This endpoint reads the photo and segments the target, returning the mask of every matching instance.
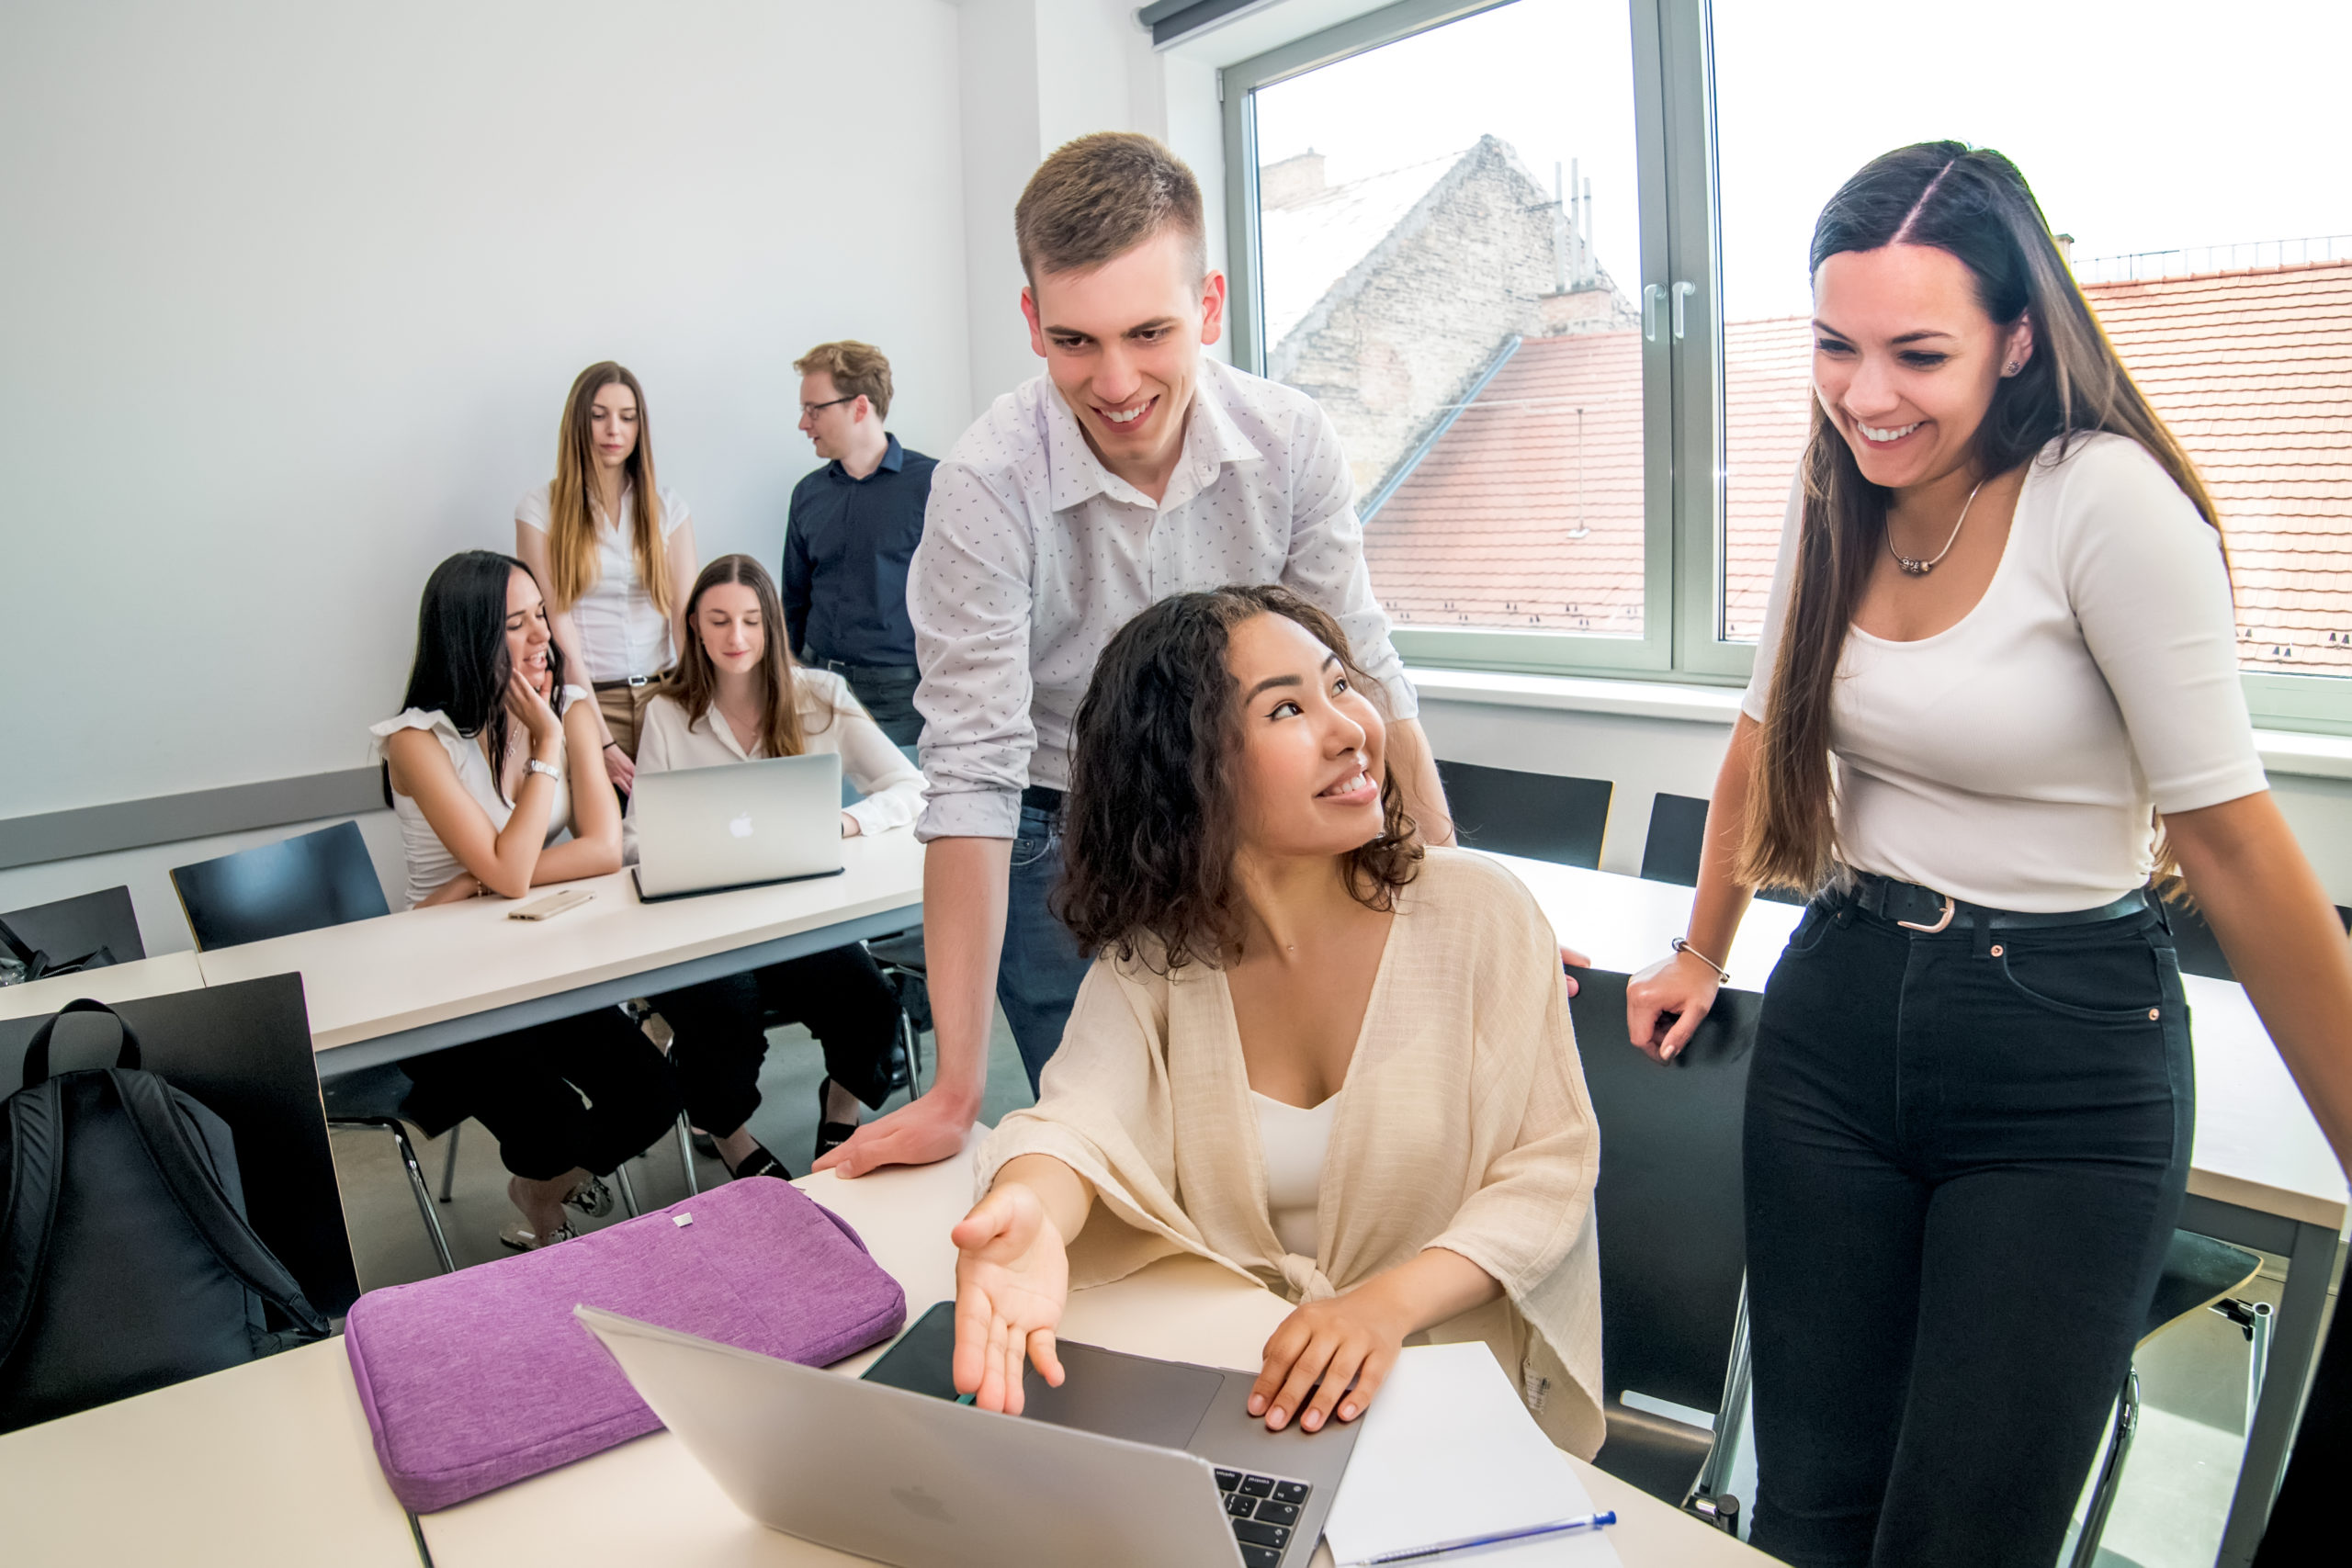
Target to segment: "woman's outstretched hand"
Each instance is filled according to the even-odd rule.
[[[974,1394],[977,1407],[1017,1416],[1023,1411],[1023,1361],[1032,1359],[1050,1385],[1059,1387],[1065,1376],[1055,1348],[1055,1333],[1069,1295],[1069,1272],[1065,1244],[1035,1191],[1018,1181],[1005,1183],[984,1198],[950,1234],[958,1249],[953,1382],[960,1394]]]
[[[1333,1416],[1349,1423],[1363,1413],[1397,1361],[1405,1337],[1413,1330],[1409,1310],[1389,1302],[1382,1276],[1341,1295],[1299,1306],[1280,1325],[1264,1348],[1262,1369],[1250,1392],[1247,1407],[1252,1416],[1263,1417],[1269,1430],[1281,1430],[1295,1418],[1303,1431],[1319,1431]]]
[[[1679,1054],[1709,1011],[1722,982],[1714,969],[1692,953],[1678,953],[1634,974],[1627,985],[1627,1016],[1629,1037],[1637,1047],[1659,1062],[1668,1062]]]

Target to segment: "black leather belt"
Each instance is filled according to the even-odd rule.
[[[627,689],[638,689],[660,682],[664,677],[663,673],[649,676],[634,676],[620,680],[592,682],[594,689],[598,692]]]
[[[1856,908],[1915,931],[1936,932],[1958,924],[1963,929],[2028,929],[2086,925],[2123,918],[2149,908],[2146,891],[2137,888],[2099,908],[2072,911],[2033,912],[2002,910],[1970,904],[1924,886],[1874,874],[1854,872],[1854,886],[1843,897]]]
[[[1065,795],[1064,791],[1047,786],[1030,784],[1022,791],[1022,804],[1024,808],[1037,810],[1051,816],[1058,816],[1062,810]]]

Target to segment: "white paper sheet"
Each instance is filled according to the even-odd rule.
[[[1486,1344],[1408,1347],[1363,1419],[1363,1427],[1324,1529],[1336,1562],[1343,1568],[1385,1552],[1589,1514],[1594,1506],[1566,1458],[1544,1437]],[[1603,1529],[1428,1560],[1432,1568],[1456,1562],[1479,1568],[1611,1568],[1620,1563]]]

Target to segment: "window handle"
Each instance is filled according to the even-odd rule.
[[[1658,340],[1657,307],[1666,291],[1662,286],[1653,284],[1645,287],[1643,293],[1643,335],[1645,342],[1656,344]]]
[[[1687,335],[1686,301],[1696,293],[1696,284],[1683,279],[1673,284],[1671,318],[1672,336],[1676,342],[1685,341]]]

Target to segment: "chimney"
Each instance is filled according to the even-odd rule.
[[[2061,252],[2062,257],[2071,269],[2072,259],[2071,253],[2076,238],[2069,233],[2060,233],[2054,236],[2055,242]]]
[[[1553,243],[1555,267],[1555,293],[1566,293],[1568,288],[1568,256],[1570,228],[1563,196],[1561,164],[1555,161],[1555,201],[1553,205]]]
[[[1262,165],[1260,172],[1260,200],[1263,209],[1285,209],[1300,205],[1327,190],[1324,155],[1310,150],[1271,164]]]

